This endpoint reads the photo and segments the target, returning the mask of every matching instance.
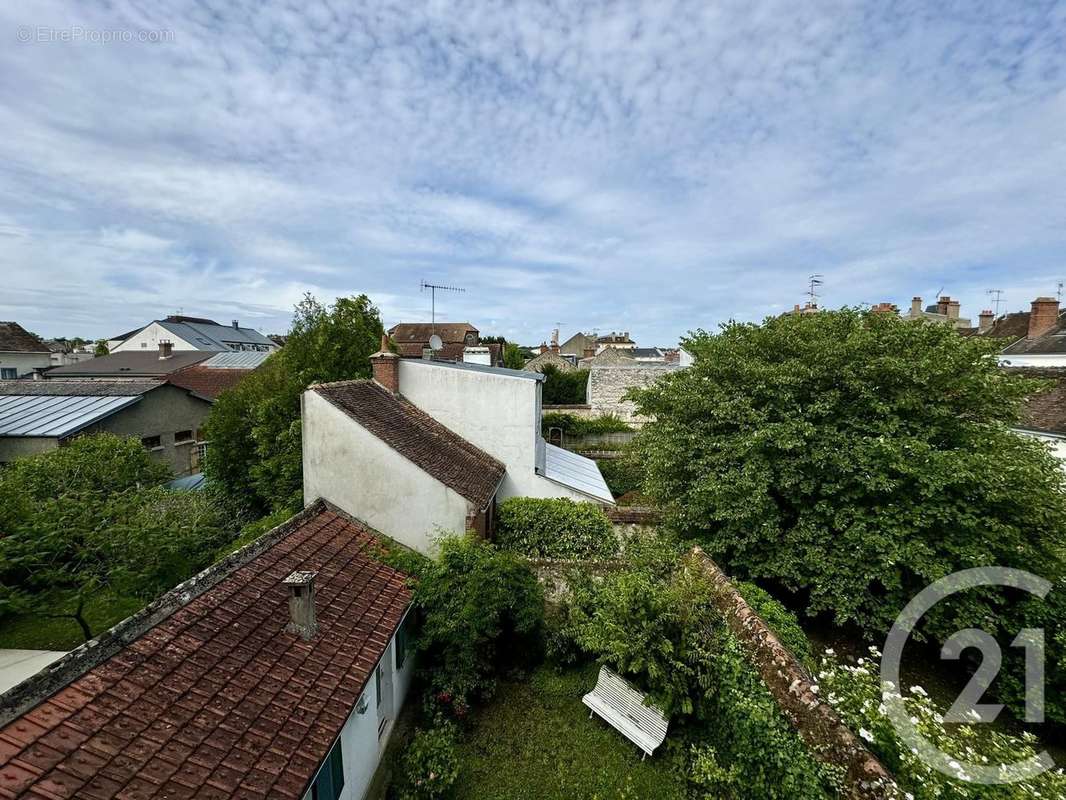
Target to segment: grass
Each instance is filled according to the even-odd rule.
[[[683,780],[659,754],[642,762],[639,750],[599,718],[590,719],[580,697],[596,683],[596,664],[559,673],[551,665],[539,668],[528,683],[502,683],[493,702],[473,715],[470,729],[463,735],[460,747],[462,768],[454,797],[462,800],[575,800],[583,798],[606,800],[618,798],[680,800],[685,797]]]
[[[85,642],[79,625],[71,618],[56,618],[33,614],[22,614],[5,617],[0,621],[0,649],[21,649],[69,651]],[[145,605],[140,599],[108,594],[101,594],[87,601],[85,615],[93,634],[97,635],[139,610]]]

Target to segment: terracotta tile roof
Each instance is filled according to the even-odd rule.
[[[463,361],[466,344],[460,342],[455,343],[445,343],[434,355],[435,360]],[[404,358],[423,358],[423,343],[411,343],[407,344],[397,343],[396,347],[399,355]],[[501,345],[497,343],[477,344],[476,346],[489,348],[492,365],[497,366],[502,366],[503,362]]]
[[[21,352],[50,353],[49,348],[41,339],[21,327],[18,323],[10,321],[0,321],[0,352]]]
[[[197,798],[262,798],[299,800],[324,760],[398,626],[411,598],[404,575],[378,562],[369,551],[376,539],[367,529],[320,502],[217,566],[163,597],[175,607],[155,623],[150,619],[161,600],[122,625],[144,627],[140,632],[106,633],[94,650],[105,650],[118,639],[120,646],[106,659],[84,648],[62,659],[52,670],[61,670],[76,653],[95,660],[94,666],[0,729],[0,798],[115,798],[149,800]],[[288,591],[281,581],[295,570],[316,570],[318,634],[308,642],[287,631]],[[23,684],[2,697],[4,707],[14,703]],[[216,581],[197,594],[196,582]]]
[[[391,393],[372,381],[360,380],[315,385],[310,388],[424,471],[468,500],[479,510],[485,508],[491,500],[505,472],[505,465],[461,437],[402,397]]]
[[[389,336],[399,345],[414,343],[428,343],[432,334],[436,333],[444,343],[463,343],[467,333],[478,334],[478,329],[467,322],[460,322],[454,323],[443,322],[434,324],[428,323],[401,323],[388,330]]]
[[[1066,435],[1066,369],[1058,368],[1017,368],[1008,370],[1012,373],[1020,374],[1030,378],[1040,378],[1053,380],[1054,384],[1044,391],[1034,394],[1025,401],[1022,414],[1021,425],[1025,429]]]
[[[169,376],[167,382],[213,401],[224,391],[235,386],[253,370],[243,369],[229,369],[194,366],[179,371]]]

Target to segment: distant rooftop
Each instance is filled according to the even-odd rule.
[[[212,358],[212,351],[192,350],[173,351],[169,357],[161,359],[156,350],[146,351],[131,350],[98,357],[74,364],[52,368],[45,375],[50,380],[59,378],[124,377],[156,377],[166,375]],[[232,355],[243,356],[270,355],[267,353],[232,353]]]
[[[16,322],[10,321],[0,321],[0,352],[51,353],[50,348],[39,338],[26,330]]]

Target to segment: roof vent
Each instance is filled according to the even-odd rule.
[[[286,631],[300,635],[303,639],[308,640],[314,637],[317,631],[317,626],[315,614],[315,588],[314,581],[317,573],[313,571],[293,571],[283,582],[290,589],[289,602],[290,619],[286,627]]]
[[[232,321],[232,325],[233,329],[239,329],[239,321],[235,319],[233,320]]]

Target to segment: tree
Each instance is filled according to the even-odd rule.
[[[86,640],[94,634],[84,613],[88,599],[108,589],[147,600],[211,563],[215,552],[240,523],[220,499],[204,492],[170,492],[157,485],[169,472],[153,461],[137,440],[101,434],[77,438],[69,446],[37,456],[16,460],[0,473],[0,601],[0,615],[24,611],[45,617],[69,617],[79,625]]]
[[[508,342],[504,346],[503,361],[506,368],[521,370],[526,362],[521,349],[517,344]]]
[[[107,340],[103,339],[95,341],[94,354],[95,357],[100,357],[109,355],[109,350],[107,344]]]
[[[205,474],[254,513],[302,506],[300,395],[312,383],[370,377],[369,355],[377,351],[384,331],[378,311],[366,295],[338,299],[332,307],[325,306],[308,294],[296,307],[292,327],[284,347],[233,389],[219,396],[204,427],[210,443],[205,461]]]
[[[1059,465],[1040,442],[1013,434],[1022,399],[1039,385],[999,370],[993,354],[996,344],[976,337],[961,337],[948,326],[912,324],[893,316],[848,309],[809,315],[787,315],[758,324],[729,323],[713,336],[700,330],[683,343],[696,363],[632,395],[640,413],[651,418],[636,440],[646,485],[678,529],[702,541],[714,556],[743,577],[766,579],[795,593],[809,613],[831,612],[839,623],[852,621],[871,634],[884,632],[909,600],[932,581],[965,567],[997,565],[1036,569],[1053,581],[1065,575],[1066,494]],[[926,631],[940,635],[995,620],[1005,634],[1028,603],[1000,592],[978,590],[939,604],[925,617]]]
[[[545,377],[542,393],[542,400],[545,405],[566,405],[581,404],[586,403],[588,374],[588,370],[576,370],[564,372],[549,363],[540,370]]]

